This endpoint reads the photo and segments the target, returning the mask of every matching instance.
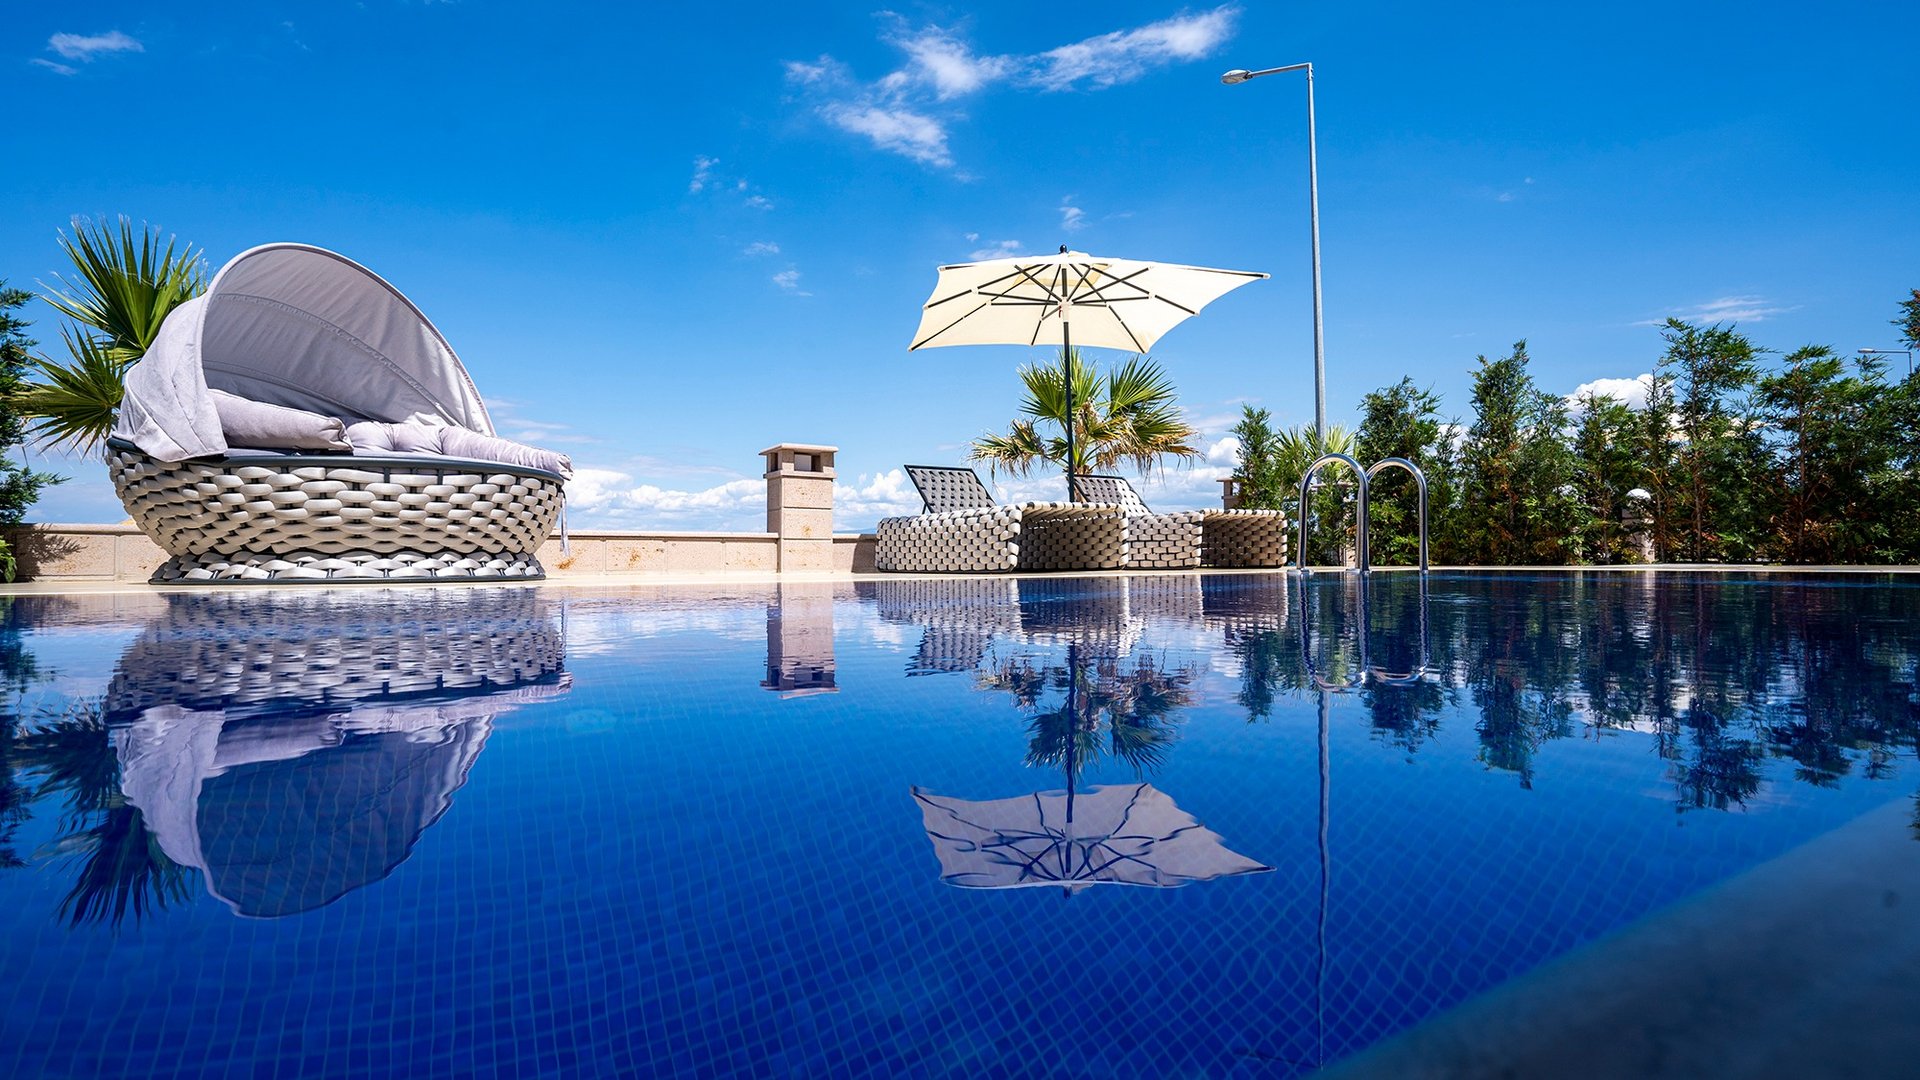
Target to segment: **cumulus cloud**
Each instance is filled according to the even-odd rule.
[[[826,54],[813,61],[789,61],[785,67],[788,82],[828,124],[866,139],[876,148],[940,170],[956,166],[949,142],[950,126],[961,118],[952,103],[1001,83],[1056,92],[1103,89],[1136,79],[1159,67],[1205,58],[1231,37],[1240,9],[1229,4],[1203,12],[1182,14],[1136,28],[1115,31],[1033,54],[982,55],[953,28],[930,25],[915,29],[893,14],[882,38],[905,54],[905,64],[874,81],[860,81],[845,64]]]
[[[1233,466],[1237,464],[1241,444],[1237,437],[1229,435],[1221,438],[1208,447],[1206,454],[1206,460],[1209,464]]]
[[[119,52],[144,52],[144,47],[139,41],[120,31],[115,30],[103,34],[85,35],[69,33],[56,33],[49,38],[47,48],[64,59],[81,62],[90,62],[101,55]]]
[[[898,468],[881,473],[860,475],[851,483],[841,483],[835,487],[835,528],[842,531],[871,531],[880,518],[918,514],[924,509],[923,501],[902,470]]]
[[[742,530],[764,527],[765,483],[759,479],[737,479],[700,490],[678,490],[637,482],[628,472],[602,467],[580,467],[566,486],[567,503],[575,526],[624,527],[636,526]]]
[[[1704,323],[1761,322],[1773,316],[1798,310],[1798,305],[1786,305],[1761,295],[1746,294],[1725,296],[1689,307],[1671,309],[1660,317],[1634,322],[1636,326],[1662,326],[1669,316],[1688,322]]]
[[[1068,195],[1063,199],[1059,208],[1061,216],[1060,226],[1065,232],[1077,231],[1085,227],[1085,213],[1083,209],[1071,204],[1076,196]]]
[[[1601,378],[1580,385],[1566,398],[1569,408],[1574,411],[1574,418],[1578,418],[1577,400],[1590,393],[1613,398],[1636,410],[1644,410],[1653,377],[1651,373],[1644,373],[1631,378]]]
[[[800,288],[801,273],[797,269],[789,268],[771,275],[771,280],[783,291],[799,296],[811,296],[812,294]]]

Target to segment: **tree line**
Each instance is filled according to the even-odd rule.
[[[1568,400],[1535,385],[1524,339],[1507,356],[1476,358],[1469,418],[1446,418],[1438,395],[1407,378],[1364,396],[1352,435],[1335,428],[1317,442],[1310,430],[1275,431],[1266,411],[1248,407],[1235,432],[1241,446],[1236,474],[1244,506],[1297,510],[1299,476],[1321,451],[1349,452],[1364,464],[1395,455],[1416,462],[1429,478],[1431,551],[1435,562],[1469,565],[1667,562],[1920,563],[1920,380],[1907,361],[1894,371],[1880,355],[1844,357],[1828,346],[1807,345],[1768,363],[1769,354],[1734,327],[1668,319],[1660,332],[1664,347],[1638,404],[1590,391]],[[1415,561],[1415,495],[1411,479],[1395,469],[1378,475],[1371,491],[1371,551],[1376,565]],[[1329,560],[1352,532],[1352,488],[1327,484],[1315,496],[1311,556]],[[1904,349],[1920,349],[1920,290],[1913,290],[1894,321]]]

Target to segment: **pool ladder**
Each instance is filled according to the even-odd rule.
[[[1368,526],[1369,489],[1372,478],[1387,468],[1400,468],[1412,475],[1416,483],[1418,500],[1418,570],[1424,576],[1429,570],[1428,525],[1428,486],[1424,473],[1414,462],[1398,457],[1388,457],[1364,470],[1354,458],[1342,453],[1327,453],[1315,460],[1302,477],[1299,488],[1298,541],[1296,545],[1296,569],[1303,574],[1311,572],[1306,564],[1307,531],[1311,518],[1310,490],[1316,475],[1322,466],[1336,463],[1345,465],[1356,475],[1359,487],[1356,532],[1356,571],[1364,575],[1371,572]]]

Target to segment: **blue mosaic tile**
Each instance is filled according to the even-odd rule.
[[[12,599],[0,624],[0,664],[14,691],[0,728],[0,921],[0,1073],[15,1076],[1292,1076],[1337,1059],[1914,790],[1920,589],[1888,578],[1561,574],[1298,578],[1275,575],[909,580],[681,589],[368,589]],[[915,791],[979,805],[1065,791],[1082,805],[1145,784],[1232,854],[1272,870],[1213,877],[1189,864],[1180,888],[1090,883],[999,889],[947,885]],[[1173,860],[1173,848],[1140,841],[1135,857]],[[1053,823],[1056,845],[1092,842]]]

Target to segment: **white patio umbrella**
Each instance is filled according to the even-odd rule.
[[[1273,870],[1226,848],[1220,838],[1148,783],[1093,787],[1084,792],[1050,792],[989,801],[952,800],[915,788],[913,793],[923,812],[923,823],[941,865],[943,882],[966,888],[1062,887],[1070,893],[1097,884],[1167,887]]]
[[[1270,276],[1263,273],[1094,256],[1061,248],[1058,255],[1009,258],[942,266],[909,351],[929,347],[988,344],[1060,345],[1066,382],[1069,501],[1073,501],[1073,389],[1064,354],[1075,344],[1147,353],[1164,333],[1234,288]]]

